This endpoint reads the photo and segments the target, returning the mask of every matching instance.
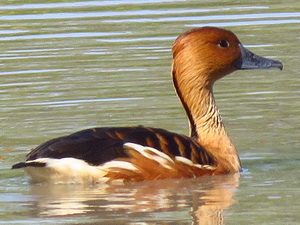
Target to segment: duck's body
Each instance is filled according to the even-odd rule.
[[[83,176],[99,178],[105,177],[109,179],[135,180],[175,178],[234,173],[239,172],[241,168],[240,161],[236,150],[226,132],[214,100],[213,91],[213,85],[215,81],[232,72],[239,69],[249,69],[282,68],[282,64],[277,61],[263,58],[255,55],[243,47],[235,35],[231,31],[210,27],[205,27],[192,30],[178,37],[173,46],[173,60],[172,75],[175,88],[188,116],[190,124],[190,137],[178,134],[161,129],[142,127],[125,127],[97,128],[81,131],[73,134],[48,141],[36,148],[28,154],[26,162],[15,164],[13,168],[25,167],[30,175],[37,181],[50,180],[52,181],[56,179],[37,179],[45,174],[45,170],[49,169],[49,174],[64,173],[62,168],[67,165],[65,159],[63,166],[56,170],[54,165],[62,159],[71,158],[82,160],[86,163],[87,172]],[[97,176],[92,172],[95,168],[100,172]],[[47,159],[51,159],[51,163],[47,163]],[[158,155],[157,150],[163,153]],[[129,142],[135,144],[124,144]],[[44,172],[35,172],[39,170]]]

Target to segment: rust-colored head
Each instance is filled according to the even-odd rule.
[[[203,27],[201,28],[197,28],[180,35],[176,40],[173,46],[173,57],[174,69],[177,70],[176,73],[183,73],[198,74],[212,83],[218,79],[238,69],[261,69],[274,68],[274,67],[282,69],[282,65],[279,61],[272,60],[257,56],[248,50],[244,48],[235,34],[228,30],[212,27]]]

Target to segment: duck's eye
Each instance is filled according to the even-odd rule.
[[[218,42],[218,46],[223,47],[221,48],[225,48],[229,47],[229,42],[226,40],[221,40]]]

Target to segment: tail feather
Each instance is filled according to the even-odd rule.
[[[38,162],[32,161],[28,161],[26,162],[21,162],[13,165],[12,168],[13,169],[18,169],[28,167],[45,167],[46,165],[46,163],[45,162],[41,162],[37,161]]]

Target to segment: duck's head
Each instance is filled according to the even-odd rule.
[[[180,35],[176,40],[173,46],[173,65],[176,72],[182,73],[196,74],[200,75],[205,79],[213,83],[218,79],[236,70],[256,69],[283,68],[282,62],[265,58],[256,55],[244,47],[234,33],[228,30],[212,27],[203,27],[201,28],[197,28]]]

